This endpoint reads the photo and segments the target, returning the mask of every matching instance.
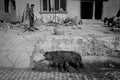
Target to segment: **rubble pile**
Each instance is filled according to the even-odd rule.
[[[1,22],[0,25],[0,31],[4,31],[7,32],[11,30],[22,30],[22,31],[26,29],[28,26],[28,24],[18,23],[16,23],[12,22],[14,23],[10,22],[12,23],[6,22]]]
[[[110,27],[112,27],[112,32],[114,29],[115,28],[120,28],[120,17],[113,17],[109,18],[104,18],[104,24]]]
[[[63,20],[59,23],[60,22],[56,22],[53,20],[51,20],[46,23],[46,26],[55,26],[59,25],[72,27],[70,26],[76,26],[76,27],[81,24],[83,24],[81,19],[80,21],[77,16],[73,18],[67,17],[64,18],[66,19],[61,19]]]
[[[13,28],[12,24],[4,22],[2,23],[0,23],[0,31],[7,31],[8,29],[12,29]]]
[[[46,32],[54,35],[54,34],[57,35],[64,35],[69,34],[67,35],[72,34],[75,32],[75,34],[80,30],[78,29],[82,29],[81,28],[80,24],[82,24],[82,20],[79,20],[77,16],[72,18],[70,17],[66,17],[59,19],[62,21],[57,22],[57,20],[51,19],[46,22],[44,22],[44,21],[41,16],[41,18],[36,17],[35,21],[34,22],[34,27],[40,31],[38,32],[42,32],[41,34],[45,35],[43,34],[46,33]],[[22,32],[22,34],[27,31],[31,31],[29,29],[29,20],[27,20],[29,19],[25,20],[21,23],[20,21],[11,22],[11,23],[3,21],[3,23],[1,20],[0,27],[0,31],[4,31],[8,33],[9,32],[15,32],[16,34],[16,31],[19,35],[19,33],[21,34]],[[58,16],[57,18],[59,18]]]
[[[64,21],[63,19],[63,24],[66,26],[72,26],[80,24],[84,24],[82,22],[82,20],[78,20],[78,17],[74,17],[74,18],[67,17],[67,19],[66,17]]]

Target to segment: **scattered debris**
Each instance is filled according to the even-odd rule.
[[[19,29],[24,30],[27,28],[28,28],[28,24],[24,24],[19,22],[19,21],[8,23],[10,22],[5,22],[5,21],[2,23],[0,23],[0,31],[5,31],[6,32],[10,30],[21,30]]]
[[[13,25],[4,21],[3,23],[0,23],[0,31],[5,31],[8,32],[6,31],[13,28]]]
[[[74,18],[67,17],[67,18],[64,19],[66,20],[63,20],[64,25],[67,26],[72,26],[80,24],[82,24],[82,20],[78,21],[78,17],[74,17]]]
[[[59,23],[51,21],[49,21],[48,23],[47,21],[47,26],[55,26],[59,25]]]
[[[108,18],[104,18],[104,24],[112,28],[111,31],[114,31],[116,27],[117,28],[120,28],[120,17],[119,17],[113,16],[115,17]]]

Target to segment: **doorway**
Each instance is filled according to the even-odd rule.
[[[95,2],[95,19],[101,19],[103,10],[103,2],[102,1],[100,2]]]
[[[103,1],[91,1],[83,2],[82,0],[81,5],[81,19],[101,19],[102,18],[103,6]]]
[[[81,2],[81,18],[84,19],[92,19],[93,11],[93,2]]]

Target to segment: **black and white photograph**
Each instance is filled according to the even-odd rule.
[[[0,80],[120,80],[120,0],[0,0]]]

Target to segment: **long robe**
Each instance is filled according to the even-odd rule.
[[[29,19],[30,27],[34,27],[34,11],[31,7],[29,10]]]

